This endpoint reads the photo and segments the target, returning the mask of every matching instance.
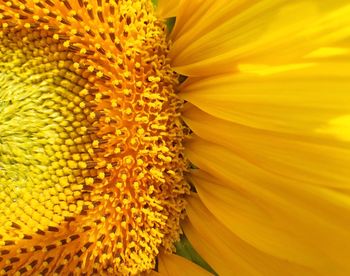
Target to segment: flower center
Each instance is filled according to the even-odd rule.
[[[180,231],[179,222],[184,214],[185,197],[190,189],[182,177],[187,164],[182,155],[184,130],[178,114],[183,102],[176,97],[177,75],[171,70],[167,56],[169,47],[164,25],[155,18],[151,2],[146,0],[132,1],[84,1],[80,0],[46,1],[15,1],[1,2],[0,22],[0,170],[0,273],[36,275],[54,274],[71,275],[88,273],[134,274],[154,268],[159,250],[171,251]]]

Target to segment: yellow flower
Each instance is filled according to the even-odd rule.
[[[194,261],[218,275],[348,275],[350,271],[350,201],[348,188],[350,168],[350,93],[349,69],[350,7],[347,1],[217,0],[159,1],[156,11],[150,0],[13,0],[0,3],[0,275],[125,275],[147,273],[166,275],[200,275],[211,274],[203,268],[173,253],[182,232],[211,269],[201,261]],[[168,34],[164,22],[167,17],[177,17],[173,30]]]

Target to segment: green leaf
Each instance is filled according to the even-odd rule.
[[[176,21],[176,17],[170,17],[172,18],[168,18],[166,21],[166,22],[168,33],[172,33],[171,32],[173,29]]]
[[[195,250],[192,246],[188,240],[185,235],[182,235],[180,241],[176,243],[175,244],[176,250],[176,254],[185,258],[193,262],[202,267],[202,268],[215,275],[218,275],[209,265]]]

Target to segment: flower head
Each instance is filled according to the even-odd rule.
[[[227,0],[159,1],[156,10],[150,0],[42,0],[14,0],[0,2],[0,275],[135,275],[145,272],[205,274],[209,272],[224,275],[349,275],[349,192],[349,71],[350,6],[344,1],[295,1],[290,3],[282,0],[238,1]],[[176,23],[170,34],[166,28],[165,17],[176,17]],[[185,256],[203,267],[197,266],[172,252]],[[208,264],[195,254],[188,241]]]

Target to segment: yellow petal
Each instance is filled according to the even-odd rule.
[[[180,5],[181,0],[158,0],[157,9],[158,14],[160,18],[165,18],[174,17],[177,15],[178,9]]]
[[[199,189],[199,194],[207,204],[211,200],[209,207],[229,228],[234,233],[247,243],[265,253],[290,262],[313,268],[320,272],[341,271],[350,272],[348,260],[348,251],[342,248],[350,248],[350,239],[348,234],[350,213],[349,197],[321,188],[310,187],[307,183],[293,181],[267,172],[251,164],[228,150],[211,143],[195,138],[193,142],[187,145],[187,155],[192,162],[202,170],[214,176],[214,180],[205,182],[205,178]],[[226,186],[234,191],[229,193],[227,188],[220,188],[218,184]],[[198,177],[195,183],[199,183]]]
[[[159,261],[158,270],[160,275],[169,276],[179,276],[177,275],[190,276],[195,275],[202,276],[206,276],[213,275],[208,272],[199,266],[184,258],[176,255],[174,254],[161,254],[158,259]]]
[[[321,133],[331,135],[339,139],[339,140],[350,141],[350,114],[348,115],[344,115],[336,117],[330,120],[329,120],[327,124],[317,129],[319,133]]]
[[[313,218],[316,223],[312,225],[308,222],[309,216],[295,209],[284,209],[286,205],[281,198],[273,201],[271,196],[266,198],[255,196],[247,191],[226,186],[220,181],[200,170],[191,177],[200,198],[213,215],[234,234],[261,251],[279,258],[303,265],[312,267],[316,270],[327,269],[322,266],[326,263],[329,268],[336,266],[325,254],[321,253],[328,244],[323,244],[315,246],[319,241],[320,231],[325,235],[324,229],[319,230],[318,227],[323,225]],[[344,211],[339,208],[338,211]]]
[[[153,270],[150,271],[144,272],[143,272],[139,275],[141,276],[161,276],[161,274]]]
[[[350,31],[348,27],[350,22],[350,5],[344,1],[289,1],[277,0],[255,1],[231,1],[227,0],[215,1],[208,0],[200,1],[184,1],[180,7],[173,36],[174,43],[171,54],[173,65],[177,71],[185,75],[200,76],[232,71],[237,71],[236,64],[245,63],[256,63],[279,64],[298,59],[321,47],[333,46],[349,37]]]
[[[337,63],[304,64],[275,67],[244,66],[244,70],[251,72],[235,74],[227,74],[198,79],[192,79],[183,85],[181,97],[190,102],[206,112],[216,117],[243,125],[261,129],[298,134],[316,136],[332,136],[337,139],[350,140],[350,135],[348,131],[349,123],[334,124],[334,121],[341,117],[350,115],[350,62]]]
[[[194,107],[188,106],[183,115],[186,123],[195,134],[206,140],[223,146],[257,166],[265,170],[286,178],[304,182],[310,185],[336,188],[349,189],[350,169],[350,146],[342,143],[321,139],[316,137],[312,139],[308,138],[281,134],[268,131],[263,131],[243,126],[216,118]]]
[[[316,275],[313,270],[278,259],[263,253],[240,239],[219,222],[201,202],[195,195],[190,200],[188,208],[188,215],[189,219],[184,225],[184,232],[198,252],[212,265],[219,275],[278,275],[282,271],[284,275]]]
[[[343,47],[324,47],[317,49],[304,57],[308,58],[306,59],[320,58],[339,57],[345,56],[349,56],[350,50],[350,49]]]

